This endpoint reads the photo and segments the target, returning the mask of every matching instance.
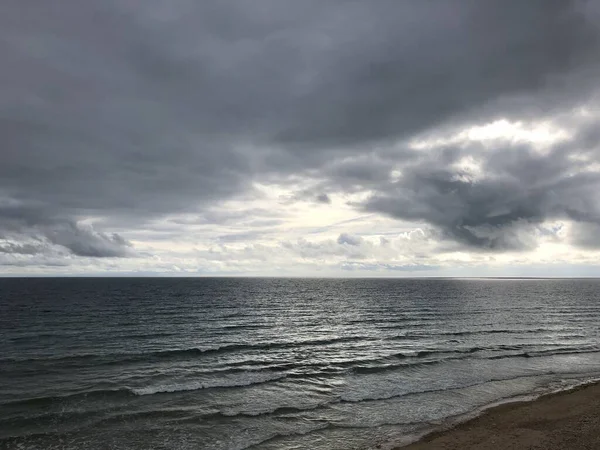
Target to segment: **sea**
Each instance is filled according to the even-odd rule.
[[[0,449],[195,449],[230,450],[255,449],[386,449],[405,443],[431,430],[497,403],[567,388],[600,377],[600,279],[289,279],[267,278],[26,278],[0,280]]]

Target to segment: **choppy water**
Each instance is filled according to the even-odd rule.
[[[0,279],[0,448],[37,449],[305,449],[384,448],[446,420],[502,399],[574,383],[600,375],[600,280],[421,280],[211,279]]]

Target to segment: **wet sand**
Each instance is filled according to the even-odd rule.
[[[593,384],[554,394],[547,395],[530,402],[511,403],[491,408],[482,415],[448,430],[429,434],[416,443],[403,447],[403,450],[600,450],[600,384]]]

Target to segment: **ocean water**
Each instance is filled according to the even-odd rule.
[[[504,399],[563,387],[600,376],[600,280],[296,279],[0,279],[0,449],[353,449],[388,448],[448,420]]]

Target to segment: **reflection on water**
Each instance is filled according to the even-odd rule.
[[[447,419],[504,398],[567,385],[600,374],[599,332],[600,310],[596,297],[600,282],[593,280],[381,280],[245,279],[42,279],[0,281],[0,448],[189,448],[228,449],[367,448],[390,445]]]

